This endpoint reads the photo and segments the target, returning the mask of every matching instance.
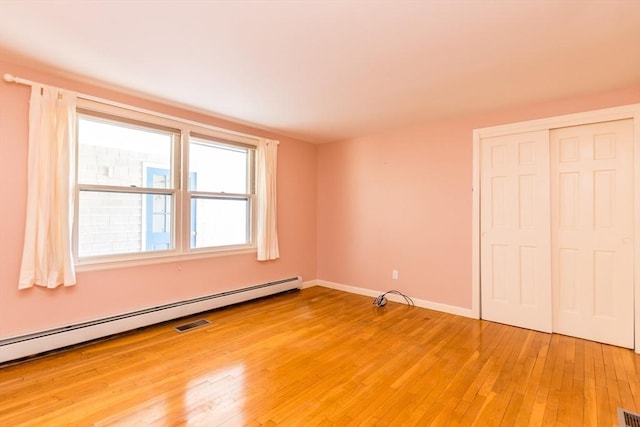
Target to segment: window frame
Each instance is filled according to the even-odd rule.
[[[78,130],[76,126],[76,152],[74,170],[74,194],[75,198],[72,242],[73,258],[78,271],[94,270],[141,265],[256,252],[255,226],[256,222],[256,196],[255,189],[257,137],[223,129],[177,117],[116,103],[111,104],[85,99],[78,99],[76,125],[81,116],[93,116],[122,123],[157,129],[171,129],[178,132],[177,138],[174,138],[171,156],[172,188],[123,187],[94,184],[79,184],[78,179],[79,151]],[[188,189],[189,175],[189,151],[192,135],[199,141],[204,140],[216,144],[249,149],[248,173],[251,174],[248,194],[233,194],[221,193],[216,197],[241,197],[248,200],[249,206],[248,225],[249,243],[237,245],[191,248],[191,206],[192,194],[212,194],[208,192],[193,192]],[[91,191],[142,194],[169,194],[173,196],[173,219],[172,238],[174,245],[172,249],[153,251],[143,251],[118,254],[86,256],[79,257],[79,197],[81,191]]]
[[[191,253],[219,251],[227,248],[232,249],[248,247],[256,248],[255,230],[256,182],[256,146],[239,143],[235,143],[203,134],[194,132],[190,132],[186,145],[188,145],[185,155],[188,157],[184,163],[183,181],[185,185],[183,206],[186,206],[187,210],[186,214],[191,218],[192,200],[196,199],[211,200],[247,200],[248,204],[247,231],[249,235],[248,243],[237,245],[233,245],[197,248],[191,248],[190,238],[186,243]],[[189,150],[192,142],[217,147],[239,148],[248,150],[247,155],[247,193],[232,193],[208,191],[190,190],[188,184],[191,171],[189,167]],[[184,223],[189,225],[189,220]],[[191,230],[188,230],[190,236]]]

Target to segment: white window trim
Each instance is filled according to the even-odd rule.
[[[118,103],[79,98],[77,102],[77,108],[94,112],[176,129],[182,133],[180,143],[174,146],[172,165],[175,169],[174,177],[178,182],[174,183],[174,211],[175,215],[174,240],[174,249],[165,251],[143,252],[85,257],[78,257],[78,203],[75,203],[73,230],[73,256],[77,272],[139,266],[159,263],[176,262],[213,257],[253,253],[257,252],[255,237],[255,193],[251,192],[251,212],[250,225],[251,239],[250,244],[201,248],[190,248],[190,226],[188,221],[182,221],[189,208],[191,197],[187,187],[188,175],[189,136],[193,133],[205,136],[214,140],[220,139],[222,143],[243,145],[257,148],[259,137],[240,133],[177,117]],[[75,201],[79,200],[80,188],[87,189],[89,185],[79,185],[75,182]],[[76,170],[78,160],[76,155]]]
[[[139,254],[139,258],[135,259],[104,259],[99,262],[85,263],[76,264],[76,272],[105,270],[119,268],[127,268],[132,267],[166,263],[173,263],[200,259],[234,255],[253,254],[257,253],[257,247],[235,247],[229,246],[227,247],[220,247],[204,252],[199,250],[186,254],[153,256],[145,257],[147,253]]]

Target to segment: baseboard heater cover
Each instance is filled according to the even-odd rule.
[[[254,299],[301,288],[303,279],[299,276],[214,294],[176,302],[99,319],[4,339],[0,339],[0,363],[9,361],[108,336],[146,326]]]

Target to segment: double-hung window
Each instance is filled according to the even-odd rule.
[[[161,257],[168,258],[214,252],[254,249],[255,147],[241,136],[227,135],[205,126],[110,106],[91,107],[79,106],[77,118],[76,205],[74,225],[74,254],[78,265],[123,261],[128,263]]]
[[[191,249],[225,246],[247,245],[251,243],[252,227],[251,219],[254,194],[254,147],[226,143],[201,135],[191,134],[189,146],[189,190],[192,230]]]

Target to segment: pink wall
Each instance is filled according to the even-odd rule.
[[[416,298],[466,308],[471,308],[471,234],[472,132],[474,128],[640,102],[640,85],[620,90],[487,114],[453,119],[317,146],[165,104],[142,99],[117,91],[96,87],[37,65],[12,58],[0,53],[0,73],[9,72],[22,77],[217,126],[280,140],[278,180],[278,213],[281,260],[259,264],[252,254],[205,259],[132,268],[78,273],[78,286],[71,288],[17,290],[24,224],[26,188],[28,87],[0,82],[0,199],[4,204],[0,217],[0,338],[120,313],[168,302],[300,274],[306,280],[318,279],[375,290],[399,289]],[[399,281],[391,280],[391,269],[399,269]]]
[[[487,114],[452,119],[319,146],[318,153],[318,279],[378,291],[397,289],[416,298],[463,308],[471,309],[472,145],[472,130],[477,128],[640,102],[640,85],[620,90]],[[391,280],[392,269],[399,270],[399,280]]]
[[[0,199],[3,205],[0,215],[0,338],[125,312],[183,299],[299,275],[306,281],[316,278],[316,176],[317,146],[261,130],[253,129],[201,114],[89,85],[36,65],[13,60],[0,51],[0,73],[9,72],[17,76],[160,112],[251,134],[280,140],[278,166],[278,221],[281,259],[269,262],[257,262],[254,254],[227,256],[130,268],[78,273],[78,286],[51,290],[37,287],[21,291],[17,290],[25,216],[29,87],[0,81]]]

